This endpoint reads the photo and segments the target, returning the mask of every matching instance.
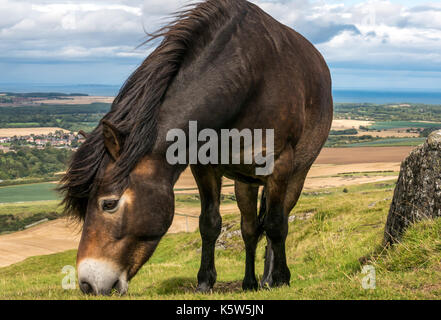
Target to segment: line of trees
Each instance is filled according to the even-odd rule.
[[[36,106],[10,107],[1,107],[0,128],[33,127],[59,127],[67,130],[76,131],[83,129],[89,130],[97,125],[100,120],[110,109],[110,104],[102,103],[95,103],[88,105],[58,105]]]
[[[69,159],[72,155],[72,151],[67,149],[63,149],[47,148],[43,149],[27,148],[20,148],[15,152],[11,152],[0,154],[0,180],[9,180],[28,177],[34,177],[38,178],[54,176],[55,173],[65,171]]]
[[[441,105],[425,105],[421,104],[399,105],[387,105],[365,104],[346,103],[344,104],[337,103],[335,106],[335,116],[341,119],[352,119],[365,120],[367,119],[379,121],[428,121],[441,122]]]

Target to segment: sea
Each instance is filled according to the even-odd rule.
[[[334,102],[339,103],[362,103],[385,104],[404,104],[409,103],[418,104],[441,105],[441,91],[432,91],[410,90],[399,90],[395,91],[375,90],[334,89],[333,94]]]
[[[363,103],[384,104],[397,103],[395,104],[415,103],[422,104],[441,105],[441,91],[426,91],[413,89],[387,90],[380,89],[376,90],[348,89],[334,88],[333,93],[334,103]],[[88,84],[65,84],[4,84],[0,83],[0,92],[14,92],[18,93],[33,92],[40,92],[75,93],[87,94],[93,96],[116,96],[122,84],[118,85]]]

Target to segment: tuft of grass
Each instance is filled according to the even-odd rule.
[[[0,299],[221,299],[261,299],[265,300],[286,299],[441,299],[440,277],[441,273],[440,233],[441,220],[419,223],[408,230],[401,243],[386,251],[380,246],[395,181],[348,187],[348,194],[337,188],[304,193],[292,214],[286,246],[288,264],[292,274],[290,286],[254,292],[242,292],[241,282],[244,275],[245,251],[241,236],[221,236],[223,250],[216,250],[216,262],[218,281],[211,295],[195,293],[197,282],[196,276],[199,268],[201,240],[198,232],[167,235],[161,242],[153,256],[130,283],[129,292],[127,296],[95,297],[82,295],[79,290],[63,290],[60,283],[65,275],[60,272],[65,265],[75,265],[75,250],[59,254],[31,258],[15,265],[0,269]],[[362,273],[362,268],[366,263],[376,268],[376,290],[364,290],[361,281],[366,275]],[[240,217],[239,212],[222,217],[228,233],[239,229]],[[257,250],[256,268],[258,277],[262,276],[265,240],[261,240]],[[177,203],[182,208],[193,207],[197,198],[186,196],[178,196]]]
[[[434,220],[428,220],[417,223],[406,231],[400,243],[392,246],[390,250],[385,251],[384,258],[377,263],[377,267],[386,271],[403,272],[413,271],[422,269],[441,268],[441,218]]]

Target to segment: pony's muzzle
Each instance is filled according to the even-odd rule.
[[[86,294],[99,295],[110,295],[115,290],[118,294],[122,295],[126,293],[128,289],[128,283],[125,272],[121,272],[111,263],[95,259],[88,258],[81,261],[78,265],[78,273],[79,285],[82,292]]]

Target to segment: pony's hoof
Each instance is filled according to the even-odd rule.
[[[260,281],[262,282],[261,283],[261,288],[264,289],[268,289],[280,287],[285,286],[290,286],[290,278],[289,276],[279,277],[274,277],[274,275]]]
[[[249,280],[244,280],[242,284],[242,289],[245,291],[257,291],[259,289],[259,285],[257,281],[254,279],[255,280],[247,281]]]
[[[196,291],[199,293],[205,293],[203,294],[210,293],[211,293],[212,289],[212,286],[208,285],[210,284],[204,283],[200,283],[202,284],[198,284]]]

